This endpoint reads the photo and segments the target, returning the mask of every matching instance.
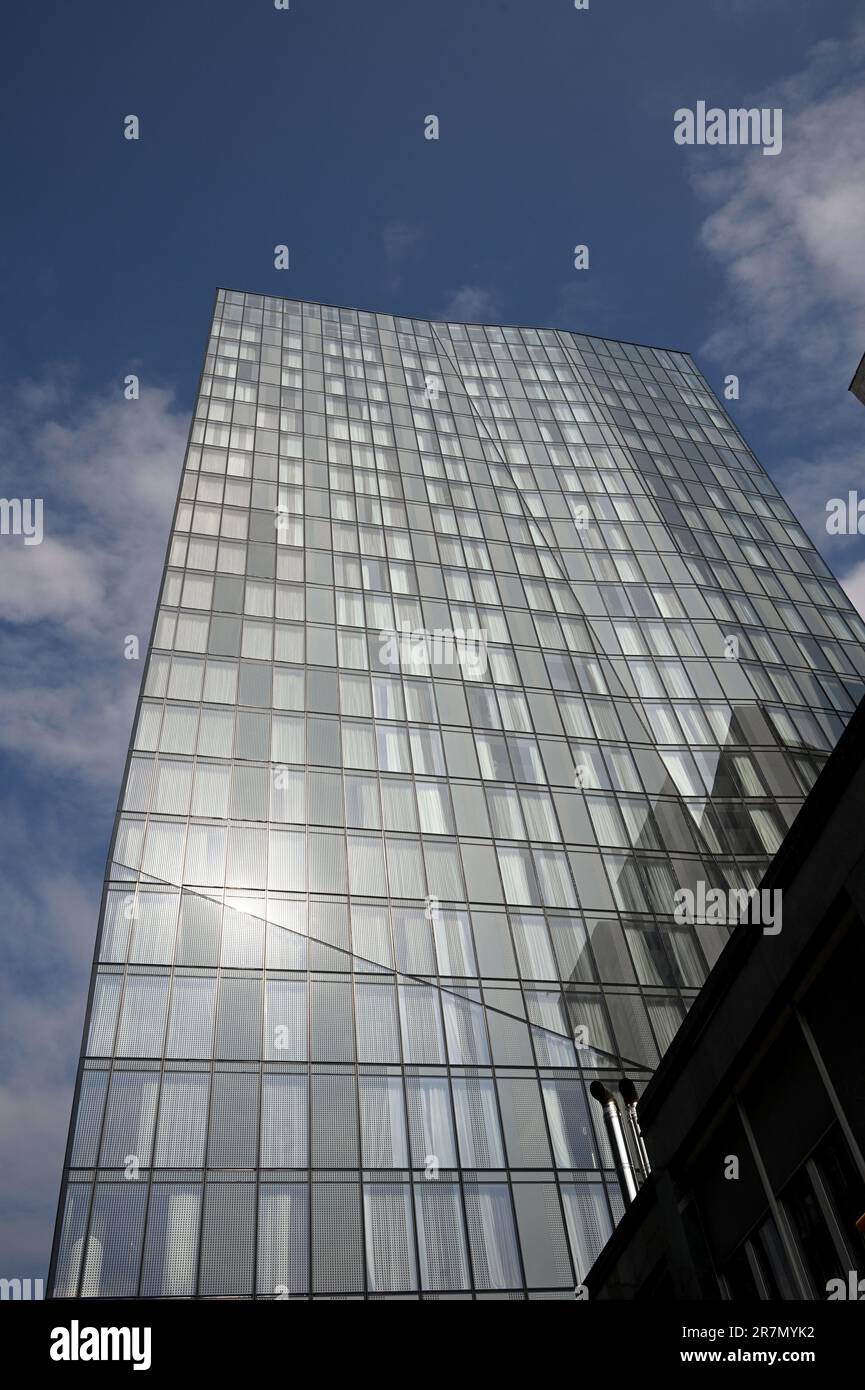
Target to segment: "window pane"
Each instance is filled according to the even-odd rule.
[[[195,1292],[202,1188],[193,1184],[171,1184],[157,1183],[152,1187],[142,1271],[141,1297],[192,1297]]]
[[[395,1291],[408,1291],[417,1288],[417,1281],[411,1211],[411,1188],[403,1184],[366,1184],[364,1188],[364,1214],[367,1278],[370,1292]]]
[[[265,1074],[262,1080],[261,1146],[260,1161],[262,1168],[301,1168],[307,1166],[307,1077],[301,1074]]]
[[[479,1289],[515,1289],[523,1285],[509,1189],[505,1184],[467,1184],[465,1188],[466,1211],[475,1284]]]
[[[459,1189],[458,1185],[431,1181],[414,1187],[418,1246],[420,1259],[421,1287],[425,1290],[462,1290],[470,1287],[468,1262]]]
[[[402,1080],[396,1077],[361,1076],[359,1082],[361,1119],[362,1163],[365,1168],[408,1168],[408,1152],[405,1128],[405,1117]]]
[[[452,1081],[461,1167],[467,1168],[491,1169],[504,1167],[504,1153],[501,1137],[493,1081],[480,1078],[456,1078]]]
[[[308,1190],[306,1184],[284,1184],[262,1183],[259,1198],[257,1293],[281,1298],[308,1292]]]
[[[206,1072],[194,1073],[167,1072],[163,1080],[154,1164],[158,1167],[200,1167],[204,1165],[209,1077]]]

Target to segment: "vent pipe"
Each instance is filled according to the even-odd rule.
[[[620,1080],[618,1089],[626,1108],[634,1145],[643,1179],[647,1178],[651,1172],[651,1168],[637,1113],[637,1092],[633,1081],[625,1077]]]
[[[637,1180],[628,1150],[618,1105],[615,1097],[599,1080],[591,1082],[590,1093],[602,1106],[605,1125],[612,1150],[618,1179],[624,1203],[628,1206],[637,1195]]]

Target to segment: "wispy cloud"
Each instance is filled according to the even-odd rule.
[[[418,226],[404,221],[396,220],[385,225],[382,236],[386,258],[392,262],[402,262],[418,248],[422,240],[422,232]]]
[[[458,322],[499,322],[501,318],[500,298],[497,292],[479,286],[465,285],[458,289],[449,291],[439,317]]]
[[[861,614],[865,617],[865,561],[860,561],[849,569],[845,574],[842,581],[844,589],[851,601]]]
[[[96,926],[103,861],[141,673],[141,662],[124,660],[123,638],[138,634],[144,658],[188,422],[165,390],[145,390],[137,403],[107,396],[78,400],[72,374],[60,371],[6,393],[0,401],[0,448],[4,454],[4,493],[44,499],[44,541],[26,548],[20,537],[0,537],[0,627],[4,649],[3,689],[0,695],[0,815],[5,829],[0,891],[4,907],[0,938],[0,1275],[25,1277],[45,1274]]]
[[[420,258],[423,245],[423,229],[418,225],[405,220],[395,219],[385,225],[382,232],[384,255],[388,273],[387,282],[389,289],[395,290],[402,284],[407,268]]]
[[[854,557],[825,534],[825,501],[861,483],[865,417],[846,389],[865,346],[865,283],[859,250],[865,219],[865,184],[859,174],[865,165],[865,22],[860,21],[845,40],[822,41],[811,51],[802,70],[742,103],[783,109],[783,151],[770,160],[749,149],[704,148],[693,155],[693,185],[708,211],[701,229],[701,243],[722,272],[723,289],[714,326],[702,350],[724,372],[740,377],[741,400],[736,412],[745,421],[759,414],[760,428],[776,456],[778,480],[802,522],[831,565],[842,570]]]
[[[44,541],[28,547],[16,536],[0,538],[0,620],[4,625],[4,686],[0,696],[0,747],[32,768],[60,765],[85,780],[102,780],[122,755],[122,740],[140,679],[140,663],[124,660],[124,637],[135,634],[145,655],[160,567],[183,455],[186,426],[165,390],[146,389],[137,403],[101,397],[76,405],[73,390],[29,387],[0,402],[0,445],[7,460],[6,491],[15,495],[44,498]]]

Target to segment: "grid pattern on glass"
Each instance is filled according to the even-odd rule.
[[[550,330],[436,323],[224,291],[218,293],[107,875],[91,1007],[58,1231],[55,1293],[188,1297],[568,1295],[621,1214],[610,1154],[586,1089],[596,1075],[649,1076],[728,935],[725,925],[674,919],[676,889],[755,885],[864,689],[863,624],[687,355]]]

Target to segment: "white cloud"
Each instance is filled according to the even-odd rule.
[[[860,440],[840,435],[834,439],[815,438],[812,453],[784,452],[782,485],[783,494],[805,531],[825,557],[833,571],[840,573],[851,562],[853,549],[862,548],[859,536],[831,535],[826,531],[827,503],[834,498],[846,498],[849,491],[862,487],[862,446],[865,442],[865,414],[860,424]]]
[[[501,315],[498,296],[496,292],[477,286],[466,285],[449,292],[440,317],[451,321],[472,323],[500,321]]]
[[[860,614],[865,618],[865,561],[860,561],[840,578],[840,582],[848,596]]]
[[[773,159],[761,158],[757,150],[703,150],[695,161],[694,183],[701,196],[714,207],[702,226],[702,242],[726,273],[723,318],[705,348],[716,359],[766,376],[772,386],[781,373],[805,389],[795,393],[795,409],[804,409],[830,378],[842,395],[865,345],[865,280],[856,251],[865,223],[865,183],[855,175],[865,165],[865,26],[859,26],[847,42],[824,42],[813,50],[803,71],[760,95],[750,103],[783,109],[783,151]]]
[[[0,583],[3,597],[0,620],[15,624],[24,624],[44,620],[63,623],[74,620],[83,613],[94,611],[105,599],[100,581],[98,557],[75,548],[65,541],[49,537],[39,547],[16,544],[6,537],[0,545]]]
[[[0,537],[0,624],[4,649],[0,712],[0,747],[8,769],[0,787],[5,852],[0,872],[2,974],[0,990],[0,1274],[7,1277],[45,1276],[98,913],[101,876],[183,458],[188,420],[164,390],[145,390],[137,403],[105,397],[76,401],[71,374],[59,370],[42,382],[27,382],[0,404],[0,434],[6,494],[44,498],[44,543],[26,548],[19,537]],[[140,637],[142,661],[125,661],[122,640],[132,632]]]
[[[43,544],[26,546],[20,537],[0,537],[0,622],[6,623],[3,691],[0,695],[0,747],[29,759],[32,766],[47,763],[98,781],[121,758],[142,665],[124,658],[124,637],[138,635],[143,660],[152,621],[158,579],[183,457],[187,423],[164,390],[146,389],[138,402],[99,398],[76,405],[69,383],[27,384],[0,413],[0,442],[8,459],[7,492],[44,499]]]
[[[865,213],[865,22],[858,22],[847,39],[821,42],[812,49],[801,71],[759,94],[738,95],[735,103],[783,109],[783,150],[777,157],[765,159],[757,149],[707,147],[692,155],[692,181],[708,211],[700,232],[702,245],[723,273],[716,323],[702,349],[724,375],[731,371],[740,377],[741,400],[734,410],[743,423],[758,417],[762,452],[770,458],[777,481],[806,530],[835,569],[850,563],[855,539],[837,545],[825,532],[825,502],[861,484],[865,421],[847,388],[865,345],[865,284],[859,252]]]

